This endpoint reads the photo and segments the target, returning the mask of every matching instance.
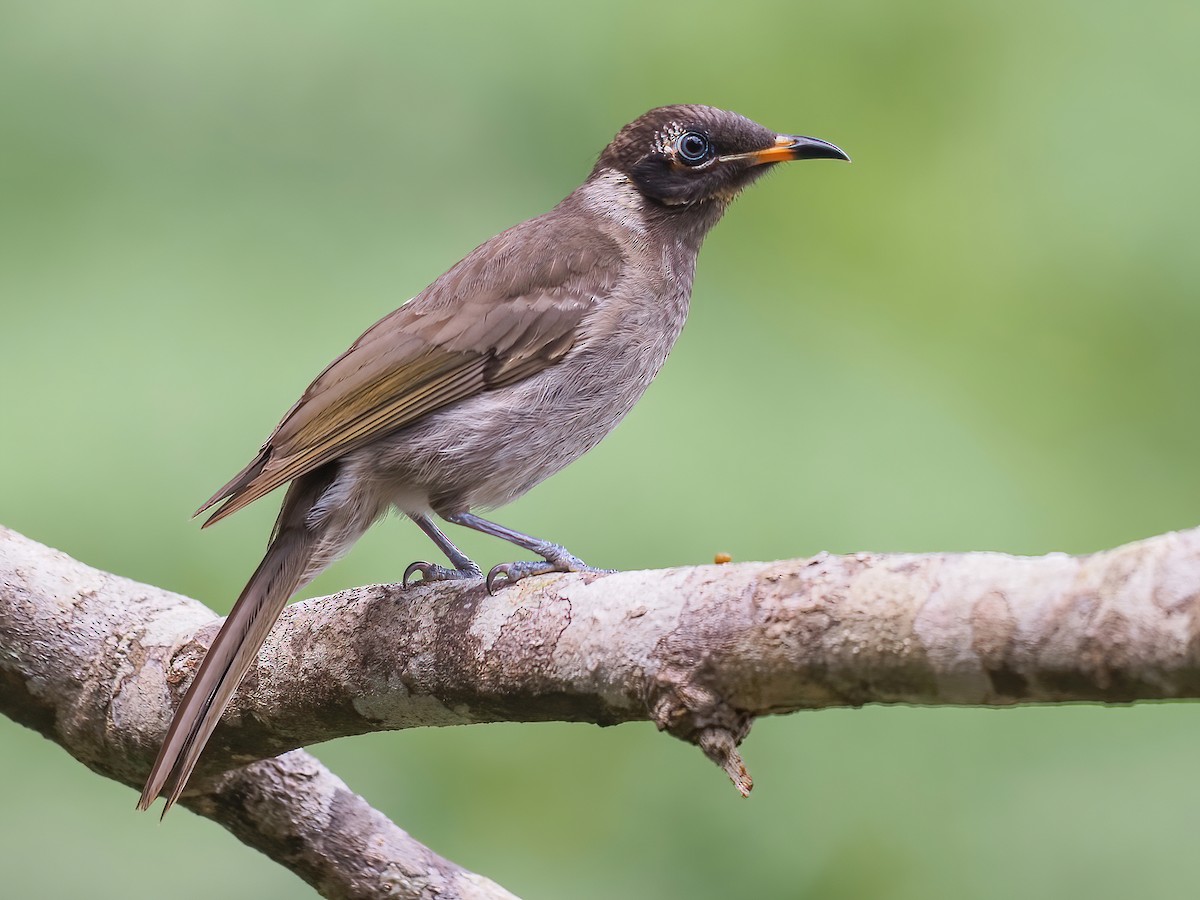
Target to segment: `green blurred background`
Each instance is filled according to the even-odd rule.
[[[595,564],[625,568],[808,555],[820,550],[1092,551],[1200,521],[1197,185],[1200,8],[1194,4],[889,2],[564,4],[9,2],[0,5],[0,465],[0,522],[96,566],[195,596],[224,612],[258,559],[276,508],[273,497],[203,535],[188,514],[247,460],[311,377],[366,327],[498,230],[547,209],[577,184],[617,127],[655,104],[697,101],[734,108],[773,127],[837,141],[856,162],[793,165],[748,193],[711,237],[700,262],[691,324],[653,390],[604,446],[500,515],[504,523],[559,540]],[[999,710],[881,708],[810,713],[759,722],[744,748],[758,788],[746,802],[700,754],[648,726],[510,725],[366,736],[317,747],[314,752],[418,839],[528,898],[685,897],[845,898],[1192,897],[1200,880],[1200,716],[1189,706]],[[0,883],[8,897],[306,897],[297,879],[191,814],[135,816],[131,789],[101,781],[36,734],[0,720]],[[408,522],[380,525],[308,593],[392,579],[430,547]],[[504,546],[455,534],[485,566],[506,557]]]

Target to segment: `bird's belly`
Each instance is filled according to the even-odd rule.
[[[393,503],[403,511],[448,513],[505,505],[597,445],[632,408],[663,364],[678,329],[652,344],[619,348],[608,345],[577,350],[550,369],[509,386],[484,393],[437,412],[354,453],[370,455]]]

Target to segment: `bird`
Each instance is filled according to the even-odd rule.
[[[290,597],[344,553],[376,521],[391,509],[412,520],[447,558],[449,566],[420,560],[407,567],[402,583],[482,579],[488,592],[548,572],[597,572],[561,545],[514,531],[477,514],[512,501],[595,446],[630,410],[662,367],[687,317],[697,255],[704,238],[740,192],[782,161],[850,158],[838,146],[818,138],[777,133],[737,113],[708,106],[684,104],[654,108],[620,129],[600,155],[586,180],[549,212],[515,225],[476,248],[421,292],[370,327],[308,386],[250,462],[195,513],[220,505],[203,526],[210,526],[287,483],[287,489],[265,554],[217,634],[177,708],[137,805],[143,811],[164,794],[164,815],[178,799],[223,712]],[[510,542],[539,559],[498,564],[486,575],[440,528],[435,518]]]

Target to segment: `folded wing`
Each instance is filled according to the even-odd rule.
[[[582,321],[615,284],[622,262],[619,247],[600,233],[564,234],[561,222],[551,228],[542,218],[518,225],[481,246],[422,293],[372,326],[308,387],[250,463],[214,495],[198,512],[226,500],[204,525],[217,522],[287,482],[445,406],[528,377],[558,363],[574,346]]]

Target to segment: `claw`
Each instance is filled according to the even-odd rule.
[[[485,583],[490,594],[494,596],[497,591],[496,581],[503,575],[503,581],[499,587],[510,586],[527,577],[532,575],[548,573],[556,570],[555,564],[546,561],[518,561],[514,562],[498,564],[490,570]]]
[[[483,572],[477,567],[465,568],[450,568],[424,561],[416,561],[409,565],[405,570],[402,581],[402,588],[407,590],[410,578],[419,571],[422,577],[420,583],[460,580],[473,580],[481,577]]]
[[[508,563],[496,565],[490,569],[486,578],[485,583],[486,588],[490,596],[495,596],[497,592],[497,587],[495,582],[497,577],[503,576],[507,585],[513,583],[509,573],[514,564]]]
[[[490,570],[485,583],[490,595],[495,595],[497,588],[497,581],[502,575],[504,580],[500,587],[510,586],[527,577],[555,572],[583,572],[606,573],[611,570],[601,570],[588,566],[580,560],[569,555],[565,558],[552,560],[522,561],[498,564]]]
[[[427,570],[432,564],[424,561],[415,561],[405,569],[402,580],[402,589],[407,589],[409,585],[409,579],[417,572],[421,572],[423,581],[425,579]]]

